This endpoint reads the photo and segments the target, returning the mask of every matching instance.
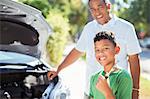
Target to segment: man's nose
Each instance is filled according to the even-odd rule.
[[[100,15],[101,14],[101,10],[100,9],[96,9],[95,12],[96,15]]]

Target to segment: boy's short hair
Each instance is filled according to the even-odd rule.
[[[98,32],[94,38],[94,43],[97,41],[104,40],[102,39],[107,39],[112,42],[114,46],[116,46],[115,37],[113,33],[108,31],[101,31],[103,32]]]

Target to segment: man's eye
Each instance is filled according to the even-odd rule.
[[[96,10],[92,8],[91,8],[90,9],[92,12]]]
[[[96,50],[96,52],[99,52],[101,50]]]
[[[103,8],[103,6],[99,6],[99,8]]]
[[[99,6],[99,8],[98,6],[99,10],[104,8],[104,6]]]
[[[95,9],[91,8],[89,9],[92,11]]]

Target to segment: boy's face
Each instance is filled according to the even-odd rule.
[[[114,64],[115,62],[115,53],[116,55],[119,51],[117,53],[117,48],[118,46],[115,47],[112,42],[107,39],[103,39],[99,41],[96,41],[95,44],[95,55],[97,60],[101,65],[106,66],[110,64]]]
[[[89,5],[91,13],[94,19],[96,19],[98,23],[102,24],[102,25],[108,22],[110,18],[109,15],[110,5],[106,4],[105,4],[103,0],[90,0]]]

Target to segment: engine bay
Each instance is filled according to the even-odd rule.
[[[1,83],[0,81],[0,95],[1,99],[6,99],[19,98],[23,99],[24,98],[28,99],[28,98],[32,99],[37,98],[35,99],[43,97],[42,96],[42,94],[49,84],[49,82],[47,78],[47,75],[44,73],[37,73],[19,72],[17,73],[7,73],[7,74],[5,73],[0,75],[1,76],[0,79]]]

